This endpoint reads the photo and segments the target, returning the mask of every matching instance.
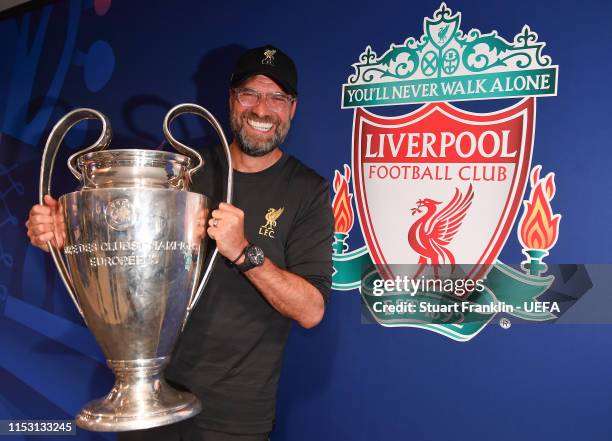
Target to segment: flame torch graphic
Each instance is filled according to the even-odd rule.
[[[524,211],[518,227],[518,238],[523,248],[523,252],[529,259],[522,262],[522,268],[531,275],[538,276],[547,270],[547,265],[541,260],[547,256],[549,251],[555,244],[558,238],[561,214],[553,214],[550,202],[554,197],[556,190],[554,179],[554,173],[548,173],[545,178],[540,178],[541,166],[537,165],[532,170],[530,179],[531,189],[529,200],[524,201]]]
[[[333,187],[335,194],[332,204],[335,223],[335,229],[334,240],[332,247],[334,254],[342,254],[348,251],[349,246],[346,242],[354,223],[354,215],[352,207],[352,201],[353,195],[349,191],[349,184],[351,176],[350,167],[344,163],[344,174],[342,174],[336,169],[333,182]]]

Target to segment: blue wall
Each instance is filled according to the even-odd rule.
[[[69,301],[48,256],[28,245],[23,224],[36,197],[41,148],[53,123],[74,107],[93,107],[105,113],[113,123],[115,147],[158,147],[162,143],[161,122],[168,109],[176,103],[195,101],[209,108],[227,126],[227,80],[235,58],[245,48],[273,42],[295,58],[300,76],[298,112],[285,148],[328,178],[350,159],[352,111],[340,109],[341,85],[353,71],[351,66],[368,43],[380,54],[391,44],[422,35],[422,19],[439,7],[438,1],[356,1],[333,4],[325,2],[207,2],[184,0],[174,2],[73,0],[49,2],[5,12],[0,21],[0,419],[71,418],[86,401],[107,392],[112,380],[103,358]],[[311,331],[295,329],[290,338],[281,384],[275,440],[575,440],[612,440],[612,380],[611,326],[601,325],[514,326],[506,331],[491,325],[469,343],[458,343],[427,331],[362,325],[359,297],[356,291],[334,293],[323,324]],[[538,100],[534,163],[556,173],[557,192],[553,209],[563,215],[559,240],[550,257],[552,263],[609,263],[612,184],[609,179],[612,131],[608,109],[612,93],[607,81],[612,67],[612,6],[606,2],[462,1],[447,3],[450,8],[463,14],[462,29],[496,30],[509,40],[527,23],[547,45],[544,52],[559,66],[559,96]],[[182,138],[201,145],[213,141],[213,135],[195,120],[179,125]],[[95,136],[95,127],[83,124],[68,137],[64,157]],[[513,263],[521,259],[519,244],[511,239],[500,257]],[[509,103],[458,103],[466,109],[482,111]],[[66,174],[54,184],[58,195],[76,186]],[[79,430],[78,439],[113,439],[110,435],[90,434]],[[364,244],[358,233],[351,235],[353,248]]]

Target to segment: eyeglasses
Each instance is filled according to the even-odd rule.
[[[259,104],[261,101],[262,96],[265,96],[265,101],[268,108],[275,112],[284,111],[295,101],[294,97],[279,92],[265,93],[259,92],[255,90],[247,88],[235,88],[234,91],[240,104],[246,107],[253,107]]]

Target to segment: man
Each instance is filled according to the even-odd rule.
[[[202,400],[204,411],[193,419],[155,429],[121,433],[119,439],[200,440],[265,440],[273,427],[276,395],[284,345],[293,319],[307,329],[321,322],[331,283],[331,247],[333,224],[327,181],[279,148],[285,139],[296,109],[297,89],[297,73],[293,61],[276,47],[266,46],[247,51],[239,60],[230,81],[230,120],[234,138],[230,146],[234,170],[235,196],[233,204],[221,203],[212,213],[207,230],[223,258],[217,261],[211,279],[180,340],[166,375],[175,386],[188,388]],[[64,240],[57,202],[48,196],[44,205],[33,206],[27,223],[28,235],[34,245],[47,249],[46,242],[53,239],[61,247]],[[207,153],[205,173],[195,177],[193,191],[204,193],[216,200],[223,200],[223,168],[227,166],[219,149]]]

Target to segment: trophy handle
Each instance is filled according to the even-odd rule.
[[[169,127],[170,123],[178,116],[184,114],[194,114],[200,116],[205,119],[213,126],[223,145],[227,160],[228,166],[228,172],[226,188],[226,202],[231,204],[233,188],[233,169],[231,155],[228,143],[224,133],[219,123],[213,115],[206,109],[196,104],[187,103],[176,106],[170,110],[164,119],[163,126],[163,131],[168,141],[177,151],[197,160],[197,164],[189,170],[190,177],[203,166],[204,160],[198,152],[175,139],[171,133]],[[208,281],[218,254],[218,249],[215,248],[198,288],[191,293],[183,325],[184,327],[192,311],[199,300]]]
[[[101,113],[92,109],[82,108],[71,111],[60,120],[52,129],[44,148],[40,172],[39,193],[39,204],[44,205],[44,196],[51,193],[51,186],[54,163],[58,151],[67,132],[76,124],[87,119],[99,119],[102,124],[102,131],[98,139],[90,146],[70,156],[68,160],[68,166],[73,175],[81,181],[82,177],[77,168],[77,159],[83,154],[104,149],[109,145],[112,135],[109,119]],[[60,274],[62,280],[72,300],[81,316],[85,320],[84,315],[76,294],[69,271],[60,251],[49,241],[47,243],[54,262]]]

